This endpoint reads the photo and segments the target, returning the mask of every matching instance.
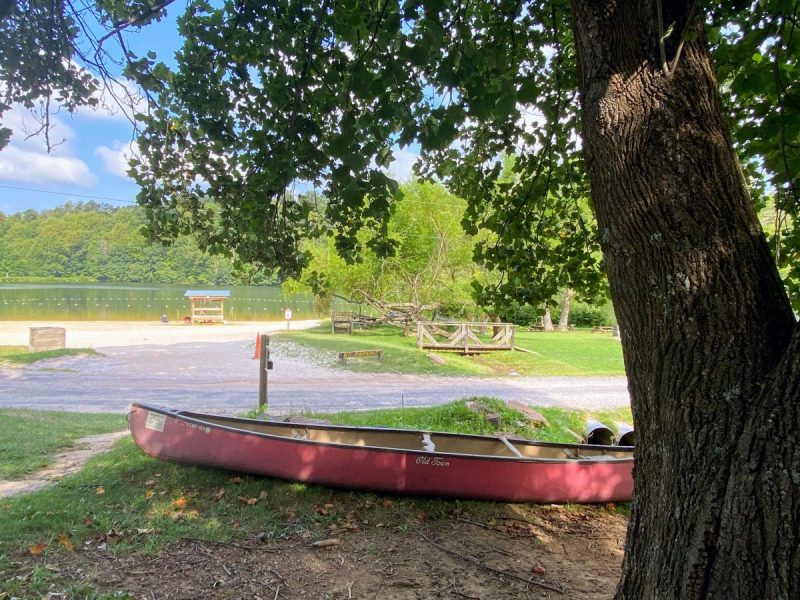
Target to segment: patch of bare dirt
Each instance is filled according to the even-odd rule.
[[[505,516],[479,522],[462,515],[453,520],[412,522],[405,527],[391,529],[377,527],[338,536],[335,542],[319,547],[299,537],[276,541],[253,539],[231,543],[214,543],[186,538],[153,556],[134,554],[115,556],[103,545],[86,544],[73,552],[47,557],[45,566],[53,575],[52,594],[70,586],[87,585],[104,592],[126,592],[134,599],[167,600],[203,598],[252,598],[265,600],[319,598],[339,599],[382,598],[405,600],[435,598],[470,599],[605,599],[613,596],[621,564],[626,524],[625,517],[601,510],[576,512],[560,507],[544,507],[513,517]],[[36,559],[26,556],[12,566],[12,574],[30,571]]]
[[[79,439],[75,449],[62,452],[54,456],[49,466],[32,474],[23,480],[15,481],[0,480],[0,498],[8,497],[39,490],[66,476],[76,472],[91,458],[98,454],[109,450],[117,440],[129,434],[128,430],[117,432],[88,436]]]

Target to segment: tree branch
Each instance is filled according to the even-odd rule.
[[[130,26],[135,25],[153,16],[174,2],[174,0],[165,0],[143,13],[115,23],[113,29],[111,30],[98,40],[96,48],[96,56],[100,53],[103,43],[108,39],[116,35]]]

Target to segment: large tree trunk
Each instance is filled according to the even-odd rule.
[[[553,332],[554,328],[548,300],[544,304],[544,313],[542,319],[543,327],[543,331],[548,332]]]
[[[663,2],[663,28],[659,27],[657,2],[649,0],[573,0],[573,19],[579,62],[585,153],[614,306],[624,335],[623,348],[637,432],[635,495],[618,598],[631,600],[688,598],[785,599],[800,597],[800,334],[759,225],[733,151],[698,13],[690,30],[699,36],[677,51],[693,2]],[[659,38],[674,23],[663,50],[672,76],[663,69]]]
[[[569,330],[569,317],[572,300],[576,294],[575,290],[567,289],[563,293],[561,305],[561,311],[559,317],[558,329],[563,332]]]

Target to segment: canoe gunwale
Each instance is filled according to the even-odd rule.
[[[200,426],[208,427],[241,435],[254,436],[258,438],[323,447],[348,448],[367,450],[374,452],[403,453],[418,456],[437,456],[473,460],[493,460],[518,463],[573,464],[622,464],[633,461],[633,447],[617,446],[606,446],[538,441],[507,437],[507,441],[542,447],[560,449],[602,451],[631,453],[629,457],[618,457],[598,455],[590,457],[567,457],[561,458],[502,456],[487,454],[475,454],[397,447],[366,445],[362,446],[352,444],[303,439],[246,429],[230,425],[223,425],[203,418],[208,417],[234,423],[252,423],[274,425],[288,430],[295,429],[309,429],[324,431],[333,429],[348,432],[398,433],[403,434],[416,433],[467,439],[501,441],[493,436],[444,432],[341,425],[302,424],[278,421],[268,421],[223,415],[214,415],[155,406],[146,403],[134,402],[131,409],[138,408],[181,420]]]

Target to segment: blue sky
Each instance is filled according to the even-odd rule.
[[[113,104],[104,98],[105,107],[97,109],[81,108],[74,115],[63,111],[55,116],[51,140],[60,143],[48,153],[44,139],[40,135],[25,139],[37,126],[35,117],[23,108],[16,106],[2,116],[2,124],[13,129],[12,141],[0,154],[0,211],[8,214],[28,209],[41,210],[69,202],[95,200],[115,205],[123,205],[134,202],[138,187],[126,176],[126,158],[133,136],[133,125],[118,108],[108,108]],[[176,2],[163,21],[149,25],[138,32],[126,33],[126,40],[137,55],[154,49],[162,60],[169,61],[179,44],[174,16],[183,10],[184,2]]]
[[[85,202],[91,200],[121,206],[134,203],[138,187],[126,175],[126,164],[134,134],[130,121],[116,108],[80,109],[74,114],[63,112],[55,116],[50,140],[61,142],[48,153],[42,136],[27,137],[37,127],[35,118],[21,107],[14,107],[2,116],[2,125],[13,129],[12,141],[0,154],[0,211],[9,214],[29,209],[42,210],[70,202]],[[149,25],[140,31],[126,33],[126,41],[134,52],[141,55],[150,50],[156,51],[159,59],[169,64],[179,45],[175,17],[183,12],[186,3],[179,0],[169,7],[167,17],[160,22]],[[412,151],[395,149],[396,160],[388,170],[400,180],[408,178],[416,156]]]

